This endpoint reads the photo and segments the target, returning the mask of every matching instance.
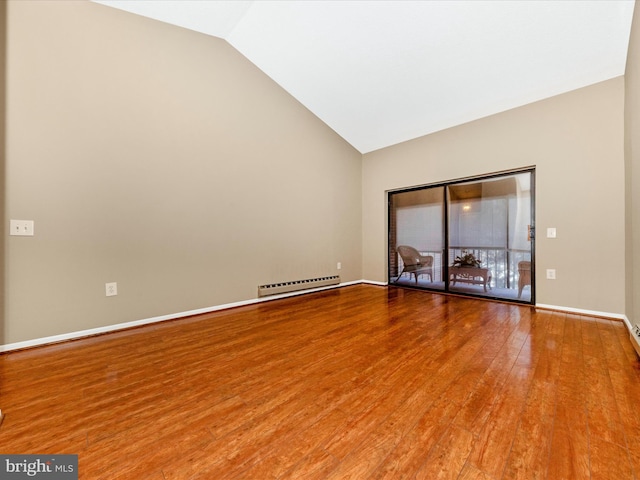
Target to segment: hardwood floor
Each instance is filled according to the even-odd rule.
[[[6,416],[0,430],[0,453],[78,453],[81,479],[426,479],[640,479],[640,365],[621,322],[396,288],[358,285],[179,320],[0,356],[0,403]]]

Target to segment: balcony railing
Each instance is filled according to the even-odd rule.
[[[434,257],[434,282],[444,282],[444,268],[445,264],[451,266],[457,256],[461,256],[465,253],[471,253],[480,261],[483,268],[488,268],[492,273],[492,278],[491,285],[496,288],[507,289],[518,289],[518,263],[521,261],[531,261],[531,253],[527,250],[490,247],[460,246],[449,247],[448,254],[441,250],[421,250],[420,253],[424,255],[430,255]],[[402,260],[398,255],[398,274],[402,269]]]

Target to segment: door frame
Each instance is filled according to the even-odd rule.
[[[471,297],[535,305],[536,281],[536,251],[535,247],[536,241],[535,205],[536,165],[515,169],[455,179],[439,182],[394,189],[386,191],[387,201],[387,257],[386,261],[387,271],[387,285],[422,290],[438,293],[461,295]],[[448,270],[449,234],[449,196],[447,192],[447,187],[455,185],[477,181],[483,181],[525,173],[530,174],[530,234],[531,272],[531,291],[530,300],[513,299],[495,296],[460,292],[450,290]],[[395,253],[396,242],[394,237],[395,233],[392,229],[393,221],[391,217],[392,213],[392,196],[395,194],[422,190],[428,188],[437,188],[444,187],[443,209],[444,249],[447,259],[443,255],[444,290],[422,286],[414,286],[407,284],[397,284],[392,281],[391,270],[391,255]],[[394,252],[390,251],[393,244]]]

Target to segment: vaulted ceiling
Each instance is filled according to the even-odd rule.
[[[325,0],[254,1],[200,0],[94,0],[99,3],[224,39],[256,65],[359,151],[365,153],[605,80],[624,75],[634,0],[447,0],[443,1]]]

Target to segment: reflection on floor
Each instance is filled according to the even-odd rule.
[[[529,302],[531,301],[531,287],[527,286],[523,289],[521,297],[518,299],[518,287],[509,289],[492,287],[485,292],[482,285],[471,285],[462,283],[458,283],[454,286],[450,286],[450,292],[455,293],[470,294],[510,300]],[[406,274],[398,279],[392,279],[390,284],[395,285],[416,287],[430,289],[434,289],[444,291],[445,287],[444,282],[432,282],[428,281],[428,277],[424,278],[420,277],[417,283],[413,277],[409,278]]]

